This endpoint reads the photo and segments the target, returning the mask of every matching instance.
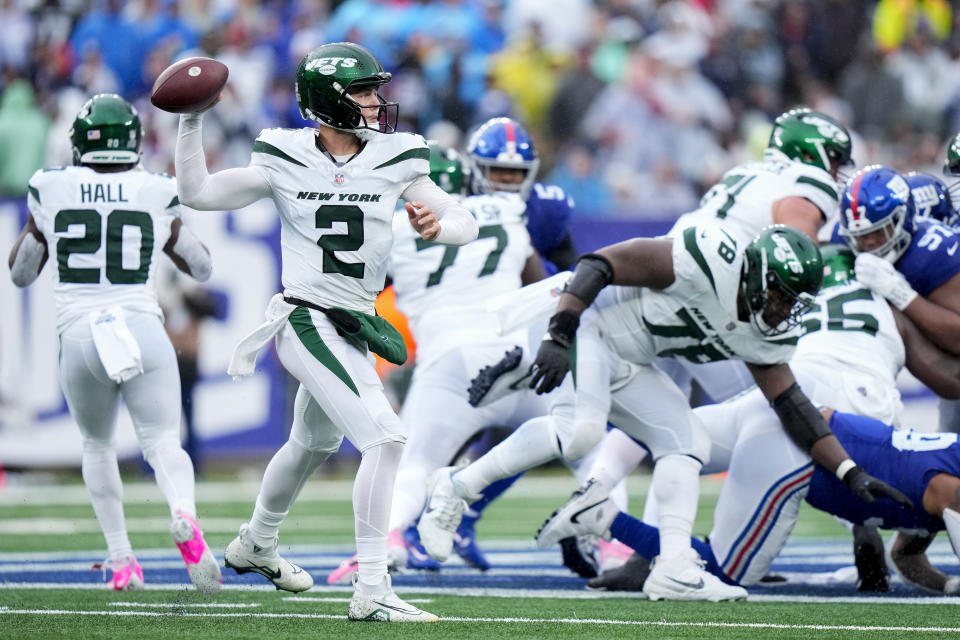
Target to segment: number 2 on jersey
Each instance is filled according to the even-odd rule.
[[[110,284],[143,284],[148,280],[154,242],[153,220],[147,212],[125,210],[114,210],[107,215],[106,250],[105,274]],[[54,217],[54,229],[56,233],[67,232],[71,225],[83,225],[84,236],[76,238],[60,238],[57,243],[57,256],[60,283],[85,284],[100,283],[101,275],[99,267],[73,268],[69,266],[69,257],[73,254],[93,254],[100,250],[102,239],[102,219],[99,211],[79,209],[75,210],[62,210]],[[123,268],[123,227],[136,227],[140,229],[139,265],[136,269]]]
[[[501,257],[507,245],[508,238],[506,230],[501,225],[489,225],[480,227],[477,241],[486,238],[496,238],[496,243],[485,261],[483,266],[477,277],[482,277],[494,273],[499,263]],[[434,247],[443,247],[444,251],[441,261],[437,269],[429,274],[425,287],[430,287],[439,284],[446,269],[453,264],[460,249],[460,245],[442,245],[419,238],[416,238],[416,251],[420,251]]]
[[[360,207],[351,205],[324,205],[315,211],[315,227],[319,229],[331,229],[334,222],[347,222],[347,234],[324,234],[317,240],[317,244],[323,249],[322,256],[322,273],[339,273],[345,276],[360,279],[364,278],[365,266],[362,262],[352,263],[344,262],[335,256],[335,251],[357,251],[364,243],[363,211]]]

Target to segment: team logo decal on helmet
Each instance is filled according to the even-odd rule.
[[[861,170],[850,179],[844,189],[842,197],[839,234],[854,253],[868,252],[895,263],[909,246],[914,228],[915,209],[910,187],[904,177],[892,169],[878,165],[872,165]]]
[[[852,148],[850,136],[847,130],[840,122],[825,114],[801,106],[781,114],[775,121],[768,145],[768,151],[778,152],[793,160],[817,167],[834,175],[838,168],[851,165],[851,154]]]
[[[943,181],[932,175],[920,172],[911,172],[904,176],[910,188],[914,203],[916,218],[925,218],[937,220],[949,226],[954,226],[960,218],[952,203],[952,199],[949,189]]]
[[[139,115],[135,107],[116,94],[99,94],[87,100],[77,115],[69,132],[75,165],[88,164],[134,164],[139,162],[142,131]]]
[[[390,82],[392,75],[385,71],[375,56],[363,46],[347,42],[325,44],[307,54],[301,61],[296,74],[295,87],[296,98],[303,119],[312,120],[339,130],[358,134],[368,132],[392,133],[396,130],[399,108],[397,102],[387,102],[379,93],[379,87]],[[360,105],[350,94],[368,88],[376,88],[377,114],[375,119],[366,119]]]
[[[501,117],[488,120],[472,135],[467,147],[467,156],[470,173],[471,192],[478,194],[506,191],[519,193],[524,200],[528,198],[538,170],[540,162],[529,134],[520,124],[509,118]],[[523,180],[518,184],[496,182],[490,179],[490,168],[516,169],[524,172]]]
[[[761,231],[745,250],[741,283],[751,322],[761,334],[769,337],[788,332],[800,324],[802,316],[815,307],[814,297],[821,287],[824,273],[821,255],[815,243],[803,233],[784,225],[773,225]]]

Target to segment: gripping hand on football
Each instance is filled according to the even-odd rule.
[[[902,274],[889,262],[875,255],[867,253],[861,253],[856,256],[855,269],[857,280],[888,300],[892,304],[902,311],[917,297],[917,293],[906,280]]]
[[[858,465],[847,471],[842,480],[856,497],[867,503],[873,503],[878,498],[884,497],[889,498],[906,508],[913,508],[912,501],[899,490],[868,474],[863,468]]]

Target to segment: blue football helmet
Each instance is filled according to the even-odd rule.
[[[951,194],[943,181],[932,175],[920,172],[910,172],[904,176],[910,187],[915,207],[916,217],[934,219],[939,221],[948,226],[955,226],[960,217],[952,204]]]
[[[470,174],[471,191],[475,194],[481,194],[502,191],[519,193],[524,200],[528,198],[539,168],[539,160],[530,135],[520,124],[510,118],[500,117],[488,120],[472,135],[466,149]],[[489,171],[493,168],[519,169],[525,171],[523,180],[518,185],[490,180]]]
[[[914,231],[915,208],[909,185],[904,177],[889,167],[874,165],[861,169],[846,184],[841,201],[839,233],[855,254],[868,252],[894,263],[900,258],[909,246]]]

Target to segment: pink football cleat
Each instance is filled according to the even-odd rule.
[[[117,591],[138,590],[143,589],[144,585],[143,571],[137,561],[131,554],[119,559],[110,558],[101,563],[92,564],[91,570],[101,570],[106,578],[106,570],[110,570],[112,574],[110,582],[110,588]]]
[[[171,535],[185,562],[191,581],[199,592],[207,594],[216,594],[221,590],[222,578],[219,565],[205,541],[199,526],[194,518],[182,512],[177,512],[170,526]]]

